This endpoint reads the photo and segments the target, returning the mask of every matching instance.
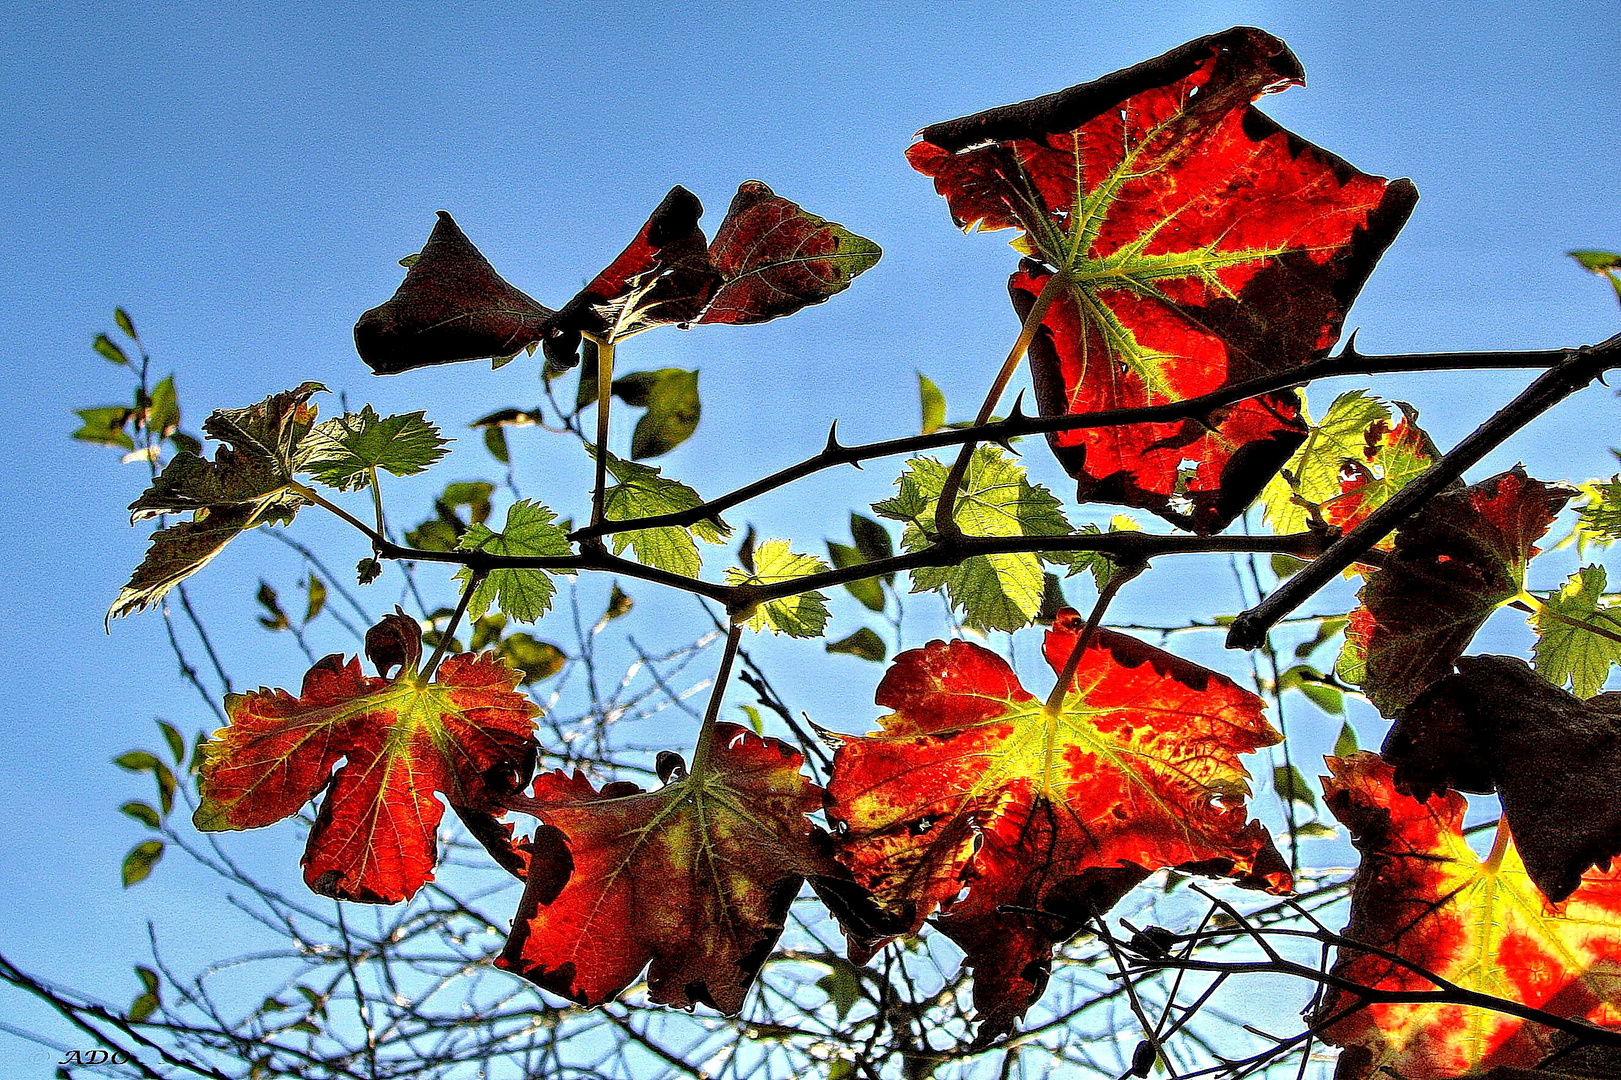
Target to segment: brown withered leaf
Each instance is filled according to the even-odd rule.
[[[1420,800],[1448,788],[1483,794],[1496,790],[1531,879],[1551,902],[1561,903],[1579,886],[1581,875],[1595,864],[1605,868],[1621,850],[1621,693],[1603,694],[1585,701],[1548,682],[1518,658],[1491,655],[1461,657],[1455,673],[1440,680],[1403,711],[1386,740],[1383,755],[1395,768],[1397,785]]]
[[[508,357],[541,340],[543,322],[554,313],[505,281],[447,213],[441,210],[431,235],[395,294],[387,302],[364,313],[353,328],[359,357],[377,374],[394,374],[419,367],[474,359]]]

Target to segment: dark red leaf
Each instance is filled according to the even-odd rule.
[[[1337,671],[1345,680],[1360,685],[1371,702],[1386,716],[1393,716],[1434,681],[1444,677],[1492,612],[1521,592],[1527,562],[1536,552],[1534,545],[1574,493],[1530,478],[1518,467],[1463,489],[1442,492],[1397,531],[1393,550],[1358,593],[1363,606],[1352,614]]]
[[[1250,105],[1258,95],[1303,82],[1300,64],[1281,41],[1257,29],[1237,28],[1186,44],[1156,59],[1065,91],[926,128],[908,155],[914,167],[933,177],[959,226],[1024,230],[1018,246],[1030,257],[1010,282],[1015,306],[1024,315],[1055,273],[1063,275],[1030,354],[1038,401],[1045,416],[1178,401],[1318,359],[1335,343],[1348,306],[1417,200],[1412,184],[1370,176],[1283,129]],[[1050,444],[1077,483],[1079,498],[1137,505],[1204,533],[1219,530],[1239,514],[1305,436],[1294,394],[1276,394],[1242,403],[1205,419],[1053,434]]]
[[[393,374],[419,367],[474,359],[511,356],[541,339],[543,322],[554,313],[505,281],[444,210],[440,212],[430,237],[392,299],[364,313],[354,327],[355,346],[363,361],[377,374]]]

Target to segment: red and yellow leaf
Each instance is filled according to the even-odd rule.
[[[447,213],[442,210],[428,240],[408,270],[404,280],[390,300],[364,313],[353,328],[359,357],[377,374],[393,374],[419,367],[473,359],[510,356],[540,340],[543,321],[554,313],[505,281]]]
[[[554,772],[537,776],[527,810],[543,820],[529,845],[530,872],[511,935],[498,964],[565,998],[593,1007],[611,1001],[646,971],[650,1001],[687,1009],[700,1002],[730,1015],[740,1011],[748,988],[779,937],[792,902],[807,877],[847,877],[830,856],[827,836],[805,817],[822,808],[823,791],[801,774],[802,756],[783,743],[723,722],[715,728],[708,761],[653,792],[622,781],[596,791],[583,775]]]
[[[841,736],[830,785],[830,817],[840,825],[839,857],[909,933],[940,908],[939,927],[968,952],[983,1042],[1010,1028],[1044,989],[1053,950],[1155,869],[1178,866],[1230,876],[1249,886],[1287,892],[1291,879],[1263,826],[1246,820],[1247,774],[1237,757],[1280,740],[1263,716],[1261,700],[1225,677],[1124,635],[1103,630],[1085,652],[1063,706],[1052,714],[1026,690],[1003,658],[968,641],[937,642],[899,655],[877,690],[877,704],[893,709],[874,736]],[[1046,659],[1060,671],[1075,645],[1082,620],[1066,608],[1046,636]]]
[[[1392,767],[1371,752],[1350,757],[1327,759],[1333,775],[1322,780],[1327,803],[1352,834],[1363,857],[1353,884],[1350,924],[1343,934],[1469,990],[1610,1027],[1621,1026],[1621,869],[1588,872],[1564,904],[1551,907],[1531,881],[1507,831],[1486,860],[1473,851],[1462,834],[1466,801],[1453,791],[1420,802],[1395,790]],[[1313,1019],[1326,1039],[1344,1048],[1336,1080],[1356,1080],[1393,1074],[1412,1080],[1449,1080],[1501,1066],[1533,1067],[1552,1049],[1551,1030],[1508,1014],[1454,1004],[1385,1001],[1360,1007],[1355,995],[1338,989],[1329,993]],[[1428,992],[1439,988],[1416,970],[1383,956],[1342,947],[1332,974],[1377,991]]]
[[[1341,493],[1321,504],[1323,519],[1347,533],[1409,482],[1428,469],[1440,455],[1433,442],[1418,424],[1416,410],[1405,403],[1396,402],[1404,417],[1393,425],[1378,420],[1368,426],[1360,460],[1347,458],[1341,464]],[[1378,548],[1389,551],[1394,538],[1388,537],[1379,543]]]
[[[444,809],[434,794],[441,794],[451,805],[480,813],[498,813],[499,800],[524,786],[534,763],[534,703],[514,690],[520,676],[490,653],[446,657],[432,683],[419,677],[420,637],[415,620],[393,614],[367,635],[368,654],[381,673],[399,667],[394,678],[364,675],[357,658],[325,657],[308,670],[300,695],[265,688],[225,699],[230,722],[206,744],[195,824],[205,832],[263,827],[294,813],[329,784],[304,855],[305,880],[315,891],[341,899],[386,903],[407,899],[432,878],[437,856],[435,833]]]
[[[1315,360],[1332,348],[1352,300],[1417,200],[1412,183],[1372,177],[1278,126],[1250,104],[1260,95],[1303,83],[1303,69],[1281,40],[1242,26],[1188,43],[1156,59],[1065,91],[928,127],[907,155],[914,167],[933,178],[959,226],[1023,231],[1015,246],[1028,256],[1010,283],[1016,309],[1026,316],[1045,287],[1056,292],[1029,352],[1037,397],[1044,416],[1180,401]],[[1218,531],[1240,513],[1305,436],[1296,397],[1287,392],[1249,400],[1204,419],[1058,432],[1049,441],[1078,486],[1079,498],[1137,505],[1202,532]]]
[[[1360,685],[1371,702],[1390,717],[1447,673],[1492,612],[1522,591],[1526,564],[1537,550],[1534,546],[1574,492],[1529,478],[1519,467],[1466,488],[1441,493],[1397,531],[1393,548],[1381,568],[1371,573],[1358,595],[1363,605],[1352,614],[1337,671],[1346,680]]]

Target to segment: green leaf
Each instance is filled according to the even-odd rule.
[[[886,607],[886,598],[880,579],[875,577],[858,579],[845,583],[845,588],[861,603],[870,610],[881,613]],[[868,561],[857,548],[830,540],[826,542],[833,567],[841,569],[862,564]]]
[[[865,561],[878,561],[894,556],[894,546],[889,532],[883,525],[858,513],[850,512],[850,527],[855,546]],[[885,581],[893,581],[894,574],[885,575]]]
[[[827,601],[823,594],[815,590],[760,603],[745,623],[748,627],[757,631],[766,629],[793,637],[818,637],[823,633],[828,617]],[[793,553],[788,540],[773,539],[758,543],[753,554],[754,569],[752,573],[736,567],[726,569],[726,582],[731,585],[770,585],[831,569],[824,561],[811,555]]]
[[[119,329],[131,338],[138,342],[139,338],[130,316],[122,307],[115,307],[114,314],[114,320]]]
[[[155,829],[160,828],[161,818],[157,810],[148,804],[140,801],[130,801],[123,804],[120,809],[123,813],[149,827]]]
[[[362,586],[371,584],[379,577],[382,571],[382,563],[377,558],[367,557],[358,561],[356,569],[357,583]]]
[[[149,840],[136,845],[126,856],[122,865],[122,881],[125,889],[146,879],[161,858],[165,848],[164,842],[159,840]]]
[[[1296,557],[1281,553],[1273,553],[1270,557],[1270,568],[1274,576],[1280,580],[1286,579],[1297,573],[1307,565],[1307,561]]]
[[[120,365],[129,365],[129,359],[122,349],[105,334],[97,334],[93,341],[93,347],[95,351],[110,362]]]
[[[523,674],[519,684],[527,686],[554,676],[563,668],[567,658],[560,648],[548,642],[539,640],[524,632],[514,632],[501,639],[498,648],[500,655],[511,667]]]
[[[504,428],[499,426],[492,426],[484,428],[483,439],[487,450],[500,464],[510,464],[510,453]]]
[[[1349,620],[1345,618],[1330,618],[1319,621],[1314,637],[1296,646],[1294,656],[1298,659],[1305,659],[1334,638],[1345,628]]]
[[[1596,272],[1600,272],[1611,269],[1621,269],[1621,255],[1614,252],[1595,250],[1577,250],[1566,253],[1573,258],[1585,269]]]
[[[862,627],[847,637],[839,641],[826,643],[826,652],[846,654],[877,663],[882,663],[887,657],[887,648],[881,637],[870,628]]]
[[[174,375],[169,375],[153,387],[148,408],[146,425],[148,431],[161,438],[173,433],[178,427],[181,417],[174,381]]]
[[[1058,500],[1044,487],[1029,483],[1023,466],[997,447],[981,446],[974,451],[957,500],[956,520],[965,535],[999,537],[1063,535],[1071,531]],[[1044,590],[1042,555],[1022,552],[974,556],[955,567],[921,568],[912,572],[912,592],[944,588],[953,606],[963,611],[966,626],[1013,631],[1029,623],[1039,613]],[[931,457],[913,458],[898,481],[899,494],[872,507],[879,516],[906,522],[901,544],[909,552],[928,546],[927,534],[934,532],[934,511],[950,469]]]
[[[486,481],[460,481],[447,484],[437,502],[452,513],[462,507],[468,508],[468,524],[481,524],[487,521],[492,511],[491,497],[494,491],[494,485]]]
[[[851,1009],[863,996],[860,980],[860,973],[853,965],[835,962],[830,964],[831,971],[816,982],[816,986],[826,993],[838,1016],[841,1021],[847,1017]]]
[[[1358,753],[1360,749],[1356,733],[1348,721],[1342,723],[1342,727],[1336,740],[1334,748],[1334,756],[1341,758],[1348,758]]]
[[[147,554],[109,608],[108,620],[154,605],[174,586],[209,563],[236,535],[264,523],[288,523],[305,500],[291,488],[305,452],[303,444],[316,415],[308,397],[324,389],[319,383],[309,382],[243,409],[217,410],[204,422],[204,432],[225,445],[211,461],[187,452],[178,453],[130,508],[133,520],[165,514],[192,513],[192,519],[154,533]]]
[[[1297,768],[1291,764],[1274,767],[1273,776],[1274,787],[1281,798],[1307,805],[1315,809],[1317,805],[1315,794]]]
[[[1538,635],[1534,653],[1534,668],[1556,686],[1570,686],[1576,696],[1586,699],[1598,693],[1607,680],[1612,664],[1621,663],[1621,641],[1609,635],[1621,635],[1621,614],[1604,605],[1607,576],[1603,567],[1595,565],[1578,569],[1558,592],[1549,596],[1531,618]]]
[[[1279,677],[1277,689],[1279,693],[1292,689],[1300,691],[1320,709],[1332,715],[1342,715],[1344,710],[1342,693],[1334,687],[1325,684],[1322,674],[1310,665],[1298,664],[1282,673]]]
[[[1310,424],[1307,437],[1280,473],[1272,478],[1260,496],[1266,523],[1279,534],[1304,530],[1311,518],[1303,502],[1317,506],[1341,494],[1341,466],[1346,459],[1360,460],[1370,425],[1391,421],[1390,407],[1366,390],[1349,390],[1336,397],[1320,422]],[[1302,417],[1311,422],[1303,402]]]
[[[289,629],[291,623],[279,602],[279,595],[268,583],[261,579],[260,585],[256,595],[256,600],[267,614],[259,616],[259,622],[267,629],[273,631],[281,631]]]
[[[752,730],[757,734],[764,734],[764,723],[759,709],[751,705],[740,703],[739,707],[744,713],[748,719]]]
[[[1596,485],[1594,495],[1580,508],[1580,528],[1590,540],[1607,545],[1621,539],[1621,475],[1616,475],[1608,483]]]
[[[694,433],[702,415],[698,387],[699,372],[673,368],[665,368],[652,371],[634,373],[615,380],[612,385],[614,394],[630,405],[648,409],[635,426],[632,437],[632,458],[638,460],[660,456],[676,448]]]
[[[604,495],[604,515],[607,520],[618,521],[685,511],[700,506],[703,500],[694,489],[679,481],[662,476],[660,468],[625,460],[609,454],[606,467],[616,482],[607,488]],[[723,543],[732,533],[731,527],[718,518],[699,521],[689,528],[667,526],[612,534],[612,546],[615,554],[621,554],[628,545],[639,562],[688,577],[697,577],[702,567],[701,555],[693,537],[715,544]]]
[[[156,721],[159,728],[171,753],[172,760],[180,767],[184,766],[186,749],[184,738],[174,726],[161,719]]]
[[[318,616],[324,608],[328,594],[325,584],[319,577],[312,573],[306,578],[305,585],[307,594],[306,613],[303,621],[306,626]]]
[[[1333,838],[1339,835],[1337,830],[1331,825],[1318,821],[1308,821],[1297,824],[1293,834],[1298,838]]]
[[[127,450],[134,450],[134,441],[125,429],[131,414],[128,408],[121,406],[108,406],[74,410],[83,422],[81,427],[70,436],[80,441]]]
[[[921,433],[926,435],[944,427],[946,422],[946,401],[943,394],[935,383],[920,371],[916,371],[919,388],[921,422]]]
[[[634,606],[634,599],[622,590],[616,580],[612,585],[609,599],[602,618],[603,623],[615,620],[630,612]]]
[[[146,751],[137,750],[124,753],[114,758],[113,763],[123,769],[133,772],[142,772],[153,771],[157,768],[162,766],[162,762],[154,755]]]
[[[503,530],[496,532],[481,524],[472,524],[463,535],[457,548],[464,551],[482,551],[497,555],[526,557],[571,555],[573,551],[563,531],[554,524],[555,514],[545,505],[521,499],[509,508]],[[501,568],[490,571],[478,585],[467,609],[473,618],[484,615],[493,604],[506,615],[520,622],[535,622],[549,609],[555,586],[546,570]],[[465,567],[455,575],[458,580],[469,580],[471,569]]]
[[[319,424],[310,432],[306,442],[307,455],[302,470],[311,474],[319,483],[341,490],[355,490],[369,485],[374,470],[382,469],[401,477],[419,474],[444,456],[449,442],[421,411],[380,418],[369,404],[359,413],[350,413]]]
[[[133,1000],[127,1014],[129,1021],[136,1023],[144,1023],[161,1007],[161,982],[156,970],[137,964],[133,970],[143,987],[143,992]]]

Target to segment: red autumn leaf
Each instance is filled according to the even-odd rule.
[[[1025,317],[1048,285],[1057,291],[1029,350],[1036,395],[1044,416],[1175,402],[1321,358],[1336,342],[1347,308],[1417,200],[1412,183],[1371,176],[1283,129],[1250,105],[1258,96],[1304,82],[1300,64],[1281,41],[1259,30],[1241,27],[1190,42],[1156,59],[1059,93],[928,127],[907,154],[914,167],[933,178],[959,226],[1024,231],[1016,246],[1028,256],[1010,282],[1015,308]],[[1077,482],[1080,500],[1126,502],[1202,532],[1218,531],[1244,509],[1305,436],[1293,392],[1246,400],[1201,420],[1077,430],[1049,436],[1056,455]]]
[[[367,652],[381,675],[364,675],[357,658],[327,655],[307,672],[300,695],[269,689],[226,697],[230,724],[210,739],[201,772],[201,801],[193,820],[204,832],[265,827],[294,813],[329,784],[304,855],[305,880],[315,891],[341,899],[389,903],[409,898],[432,877],[437,855],[435,832],[444,810],[435,793],[455,807],[483,816],[498,813],[501,799],[522,788],[534,766],[534,703],[514,690],[520,677],[493,653],[453,655],[443,661],[432,683],[419,676],[420,632],[414,620],[391,614],[367,634]]]
[[[1393,426],[1385,421],[1376,421],[1367,428],[1361,460],[1345,459],[1341,467],[1341,493],[1322,504],[1323,519],[1347,533],[1410,481],[1426,470],[1441,455],[1432,440],[1418,424],[1416,410],[1404,402],[1396,402],[1404,417]],[[1393,539],[1387,538],[1377,546],[1386,551],[1390,548]]]
[[[697,221],[704,211],[698,199],[683,187],[673,189],[627,248],[546,324],[548,354],[555,360],[573,356],[582,333],[618,340],[656,325],[705,323],[750,324],[792,314],[805,306],[826,301],[879,260],[879,246],[776,195],[766,184],[752,180],[741,184],[712,243],[708,243]]]
[[[1469,487],[1441,493],[1397,531],[1394,544],[1382,567],[1371,573],[1358,595],[1363,605],[1352,613],[1337,671],[1344,680],[1358,685],[1384,715],[1392,716],[1447,673],[1492,612],[1521,593],[1527,563],[1537,550],[1534,545],[1574,493],[1530,478],[1518,467]]]
[[[1281,739],[1265,720],[1261,700],[1223,676],[1122,634],[1102,630],[1080,661],[1072,690],[1055,716],[1025,690],[1004,659],[968,641],[937,642],[898,655],[875,694],[877,703],[892,710],[874,736],[841,736],[829,788],[834,802],[828,813],[840,826],[839,857],[909,933],[940,908],[939,927],[966,950],[984,1042],[1009,1029],[1043,991],[1053,949],[1157,868],[1177,866],[1230,876],[1248,886],[1287,892],[1291,879],[1263,826],[1246,820],[1247,774],[1237,757]],[[1060,671],[1077,641],[1081,617],[1065,608],[1046,637],[1046,657]]]
[[[492,357],[508,357],[541,340],[543,322],[554,313],[505,281],[445,211],[440,211],[429,239],[408,270],[403,282],[390,300],[364,313],[353,328],[358,355],[376,374],[393,374],[423,366]]]
[[[650,1000],[688,1010],[698,1002],[732,1015],[740,1011],[749,986],[780,935],[791,903],[806,879],[847,877],[830,856],[827,836],[804,816],[822,809],[823,791],[800,773],[801,755],[783,743],[723,722],[715,727],[708,761],[677,777],[657,791],[644,791],[632,783],[610,783],[598,793],[581,773],[548,772],[537,777],[527,810],[543,820],[529,845],[529,879],[506,948],[497,963],[570,1000],[593,1006],[610,1002],[646,969]]]
[[[1453,791],[1420,802],[1395,790],[1392,767],[1370,752],[1343,759],[1327,759],[1334,776],[1323,779],[1327,803],[1352,834],[1363,857],[1353,884],[1350,923],[1343,934],[1473,991],[1613,1027],[1621,1024],[1621,868],[1588,872],[1563,905],[1549,906],[1530,879],[1506,829],[1486,860],[1474,853],[1462,834],[1466,799]],[[1463,1005],[1416,1002],[1360,1004],[1355,994],[1333,989],[1312,1018],[1325,1039],[1344,1048],[1336,1080],[1398,1075],[1409,1080],[1447,1080],[1500,1066],[1533,1067],[1552,1049],[1552,1031],[1508,1014]],[[1439,989],[1427,977],[1389,958],[1342,947],[1332,975],[1380,991],[1424,993]]]
[[[766,184],[751,180],[741,184],[710,248],[710,256],[724,283],[712,298],[699,321],[706,323],[750,324],[792,314],[808,305],[822,302],[847,288],[854,278],[877,263],[882,253],[877,245],[774,194]]]

